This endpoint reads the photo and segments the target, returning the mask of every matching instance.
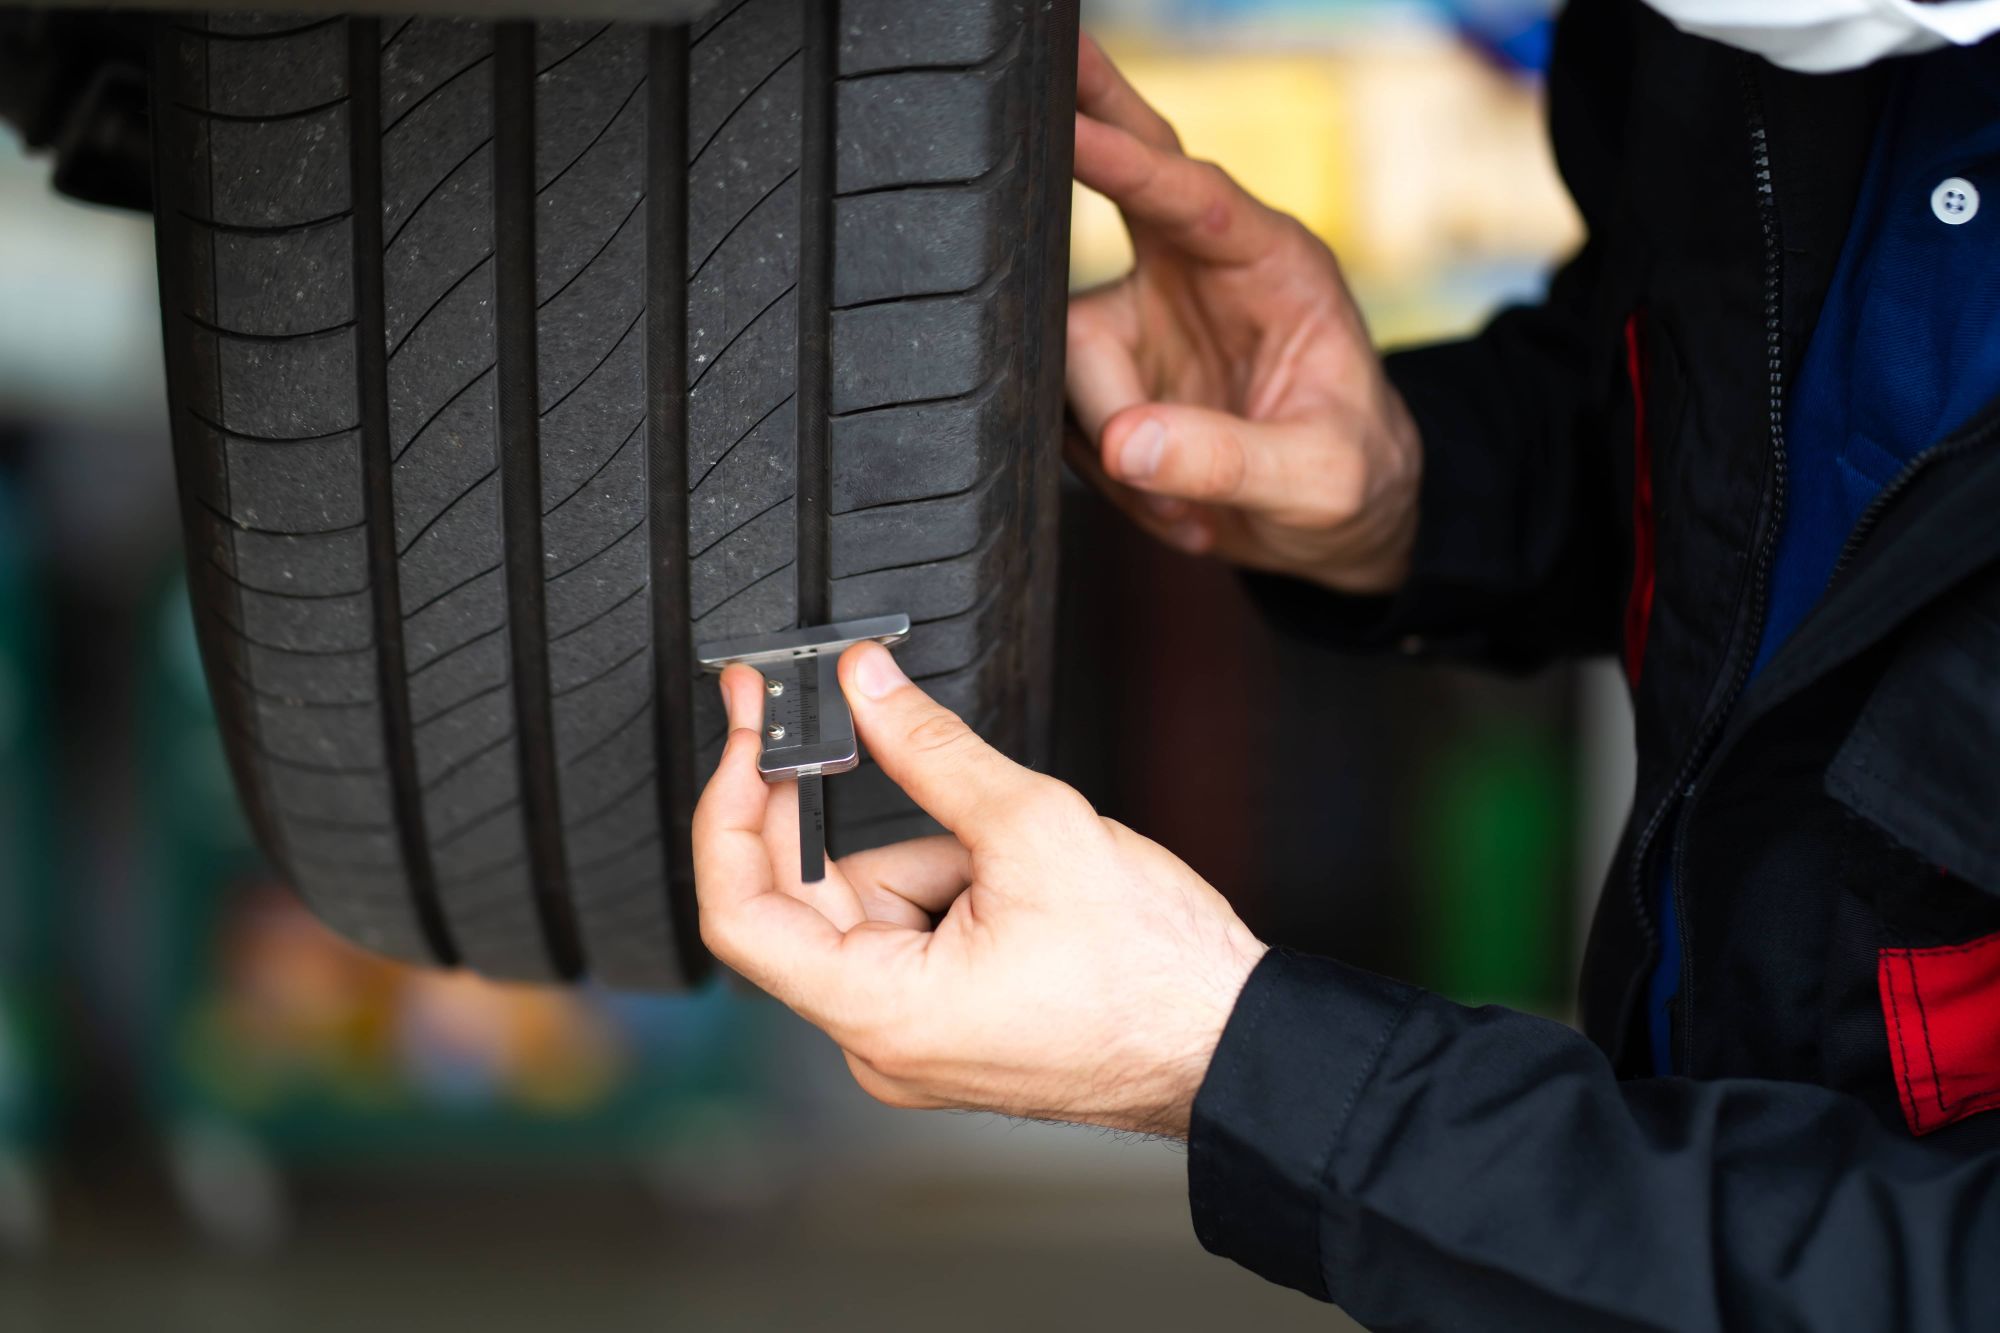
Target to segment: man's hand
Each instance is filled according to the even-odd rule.
[[[1186,157],[1174,132],[1086,36],[1080,48],[1075,175],[1119,206],[1132,237],[1137,266],[1124,280],[1073,301],[1069,317],[1068,390],[1072,410],[1095,448],[1073,441],[1072,461],[1147,529],[1176,546],[1356,593],[1389,592],[1402,583],[1414,538],[1421,451],[1417,429],[1383,367],[1329,249],[1296,221],[1259,203],[1216,166]]]
[[[972,1108],[1184,1137],[1195,1094],[1229,1012],[1263,949],[1218,893],[1164,848],[1099,815],[1071,788],[1007,760],[905,678],[886,648],[866,643],[844,654],[839,675],[861,737],[882,770],[952,833],[842,857],[816,885],[798,880],[796,786],[765,784],[756,772],[764,692],[756,671],[732,666],[721,679],[732,729],[722,760],[695,813],[693,837],[703,940],[719,959],[823,1029],[840,1045],[864,1090],[893,1106]]]

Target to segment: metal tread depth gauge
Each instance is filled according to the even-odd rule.
[[[859,751],[853,721],[837,679],[837,659],[846,648],[868,640],[891,646],[908,638],[912,626],[908,615],[899,614],[712,642],[698,646],[695,653],[702,669],[718,674],[733,663],[755,667],[765,678],[766,702],[759,772],[766,782],[798,780],[801,874],[804,883],[824,879],[825,819],[822,778],[858,767]]]

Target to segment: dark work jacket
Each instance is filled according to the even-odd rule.
[[[1420,423],[1426,452],[1420,527],[1409,586],[1391,600],[1339,599],[1284,583],[1260,589],[1282,619],[1342,644],[1407,648],[1525,668],[1562,655],[1623,652],[1633,684],[1639,764],[1635,804],[1590,937],[1580,1004],[1586,1035],[1505,1009],[1472,1009],[1332,962],[1274,951],[1242,992],[1195,1104],[1189,1166],[1193,1221],[1204,1245],[1385,1329],[2000,1329],[2000,411],[1993,405],[1916,460],[1861,520],[1823,601],[1747,688],[1783,498],[1783,407],[1843,244],[1868,154],[1886,72],[1804,76],[1679,32],[1633,0],[1586,0],[1561,18],[1549,86],[1554,145],[1590,238],[1540,306],[1508,312],[1469,341],[1392,356],[1391,373]],[[1684,949],[1674,1031],[1679,1078],[1652,1077],[1641,1002],[1659,944],[1650,893],[1668,853]]]

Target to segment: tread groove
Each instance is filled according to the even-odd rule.
[[[265,528],[246,523],[231,516],[204,497],[197,495],[194,501],[215,519],[232,529],[257,535],[277,537],[313,537],[330,536],[359,530],[369,526],[366,518],[358,522],[325,529],[291,530]]]
[[[249,442],[279,446],[310,444],[338,438],[353,433],[359,429],[359,423],[336,430],[312,435],[280,437],[249,434],[225,426],[209,417],[189,404],[183,404],[183,410],[196,421],[216,433]]]
[[[345,209],[301,222],[274,224],[249,224],[227,223],[195,214],[183,208],[176,210],[182,220],[223,234],[253,236],[278,236],[311,229],[347,220],[353,216],[352,209]]]
[[[395,532],[386,345],[385,249],[382,234],[382,176],[380,111],[381,36],[378,19],[349,19],[350,163],[355,239],[353,270],[361,444],[364,466],[364,493],[377,674],[377,694],[396,831],[411,899],[422,935],[439,962],[455,966],[460,958],[439,897],[417,774]]]
[[[313,105],[289,111],[256,115],[220,112],[182,102],[173,103],[173,109],[205,121],[244,124],[269,124],[305,118],[348,103],[349,97],[344,94]]]
[[[567,873],[550,688],[541,512],[542,476],[538,409],[535,152],[536,134],[536,75],[533,25],[525,21],[496,25],[493,112],[497,346],[499,371],[498,426],[502,464],[502,501],[512,672],[521,802],[534,884],[534,905],[552,971],[567,981],[582,977],[586,964]]]
[[[323,328],[284,334],[267,334],[226,328],[209,322],[187,311],[179,311],[179,318],[210,334],[244,342],[278,344],[287,343],[328,336],[355,328],[358,321],[350,319]]]
[[[809,626],[830,622],[830,522],[831,462],[829,432],[834,387],[831,344],[836,168],[836,80],[838,57],[838,5],[809,3],[803,6],[802,88],[800,114],[800,216],[797,288],[797,421],[795,579],[799,624]]]
[[[278,31],[251,33],[234,33],[214,31],[177,23],[169,25],[177,32],[211,41],[220,41],[246,43],[258,43],[287,39],[322,29],[343,21],[343,16],[335,15],[330,17],[305,23]]]

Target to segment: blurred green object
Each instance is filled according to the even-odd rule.
[[[53,763],[46,726],[46,638],[39,572],[28,554],[35,549],[26,511],[7,476],[0,473],[0,1241],[20,1249],[38,1242],[42,1226],[40,1188],[32,1163],[42,1155],[52,1128],[57,1097],[53,1020],[58,972],[56,964],[52,781]]]
[[[277,1161],[415,1156],[425,1159],[589,1158],[646,1165],[685,1159],[762,1117],[765,1010],[735,1001],[720,985],[683,997],[617,996],[594,991],[494,985],[468,975],[411,968],[372,957],[333,937],[272,879],[242,819],[202,672],[184,580],[175,576],[160,590],[140,715],[143,856],[157,918],[144,926],[154,951],[146,1007],[148,1086],[179,1171],[241,1172],[245,1144]]]
[[[1570,994],[1570,857],[1575,838],[1571,773],[1555,733],[1495,714],[1481,720],[1434,759],[1419,829],[1419,873],[1427,891],[1420,937],[1425,977],[1451,997],[1465,1003],[1498,1003],[1547,1014],[1562,1013]]]

